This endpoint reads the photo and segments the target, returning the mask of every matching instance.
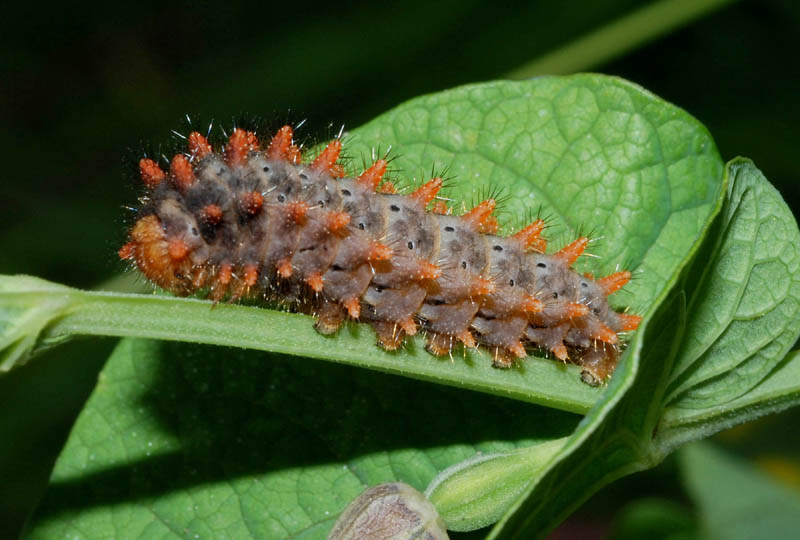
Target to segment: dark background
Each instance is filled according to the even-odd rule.
[[[647,3],[630,0],[565,2],[509,2],[503,6],[468,0],[435,2],[410,0],[399,5],[386,2],[335,3],[141,2],[134,5],[94,2],[71,5],[12,4],[4,7],[0,33],[0,274],[27,273],[75,286],[93,288],[121,272],[115,253],[123,238],[124,205],[133,203],[138,189],[126,164],[143,146],[158,147],[187,114],[224,123],[245,112],[275,118],[308,119],[306,134],[325,136],[331,125],[355,127],[408,98],[470,82],[502,78],[534,60],[614,21]],[[792,0],[736,1],[617,57],[598,62],[586,61],[579,69],[624,76],[687,110],[708,126],[725,160],[740,154],[752,158],[797,213],[800,198],[797,131],[800,120],[800,3]],[[42,489],[51,465],[113,341],[81,341],[0,379],[0,537],[11,537]],[[563,531],[606,531],[625,502],[653,494],[686,502],[669,462],[658,469],[614,485],[570,521]],[[769,452],[791,461],[797,457],[796,439],[783,427],[799,417],[790,412],[727,436],[727,445],[757,461]]]

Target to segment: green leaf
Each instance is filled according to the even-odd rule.
[[[0,377],[0,477],[0,539],[17,539],[24,523],[48,486],[53,463],[60,453],[75,419],[95,386],[97,375],[116,344],[114,339],[86,339],[74,341],[45,353],[35,362]]]
[[[573,239],[579,230],[595,230],[602,239],[589,250],[602,262],[588,265],[593,271],[609,271],[619,264],[629,264],[639,269],[638,279],[627,288],[630,294],[617,300],[646,307],[655,299],[689,250],[720,195],[723,166],[711,138],[703,126],[686,113],[627,81],[602,75],[577,75],[568,77],[544,77],[522,82],[496,82],[471,85],[412,100],[354,131],[347,145],[353,155],[369,156],[374,149],[392,144],[398,153],[397,168],[421,180],[433,168],[446,171],[457,180],[447,194],[464,201],[479,199],[492,188],[500,189],[507,199],[504,211],[506,223],[518,226],[539,209],[549,218],[549,233],[559,244]]]
[[[233,349],[144,340],[123,340],[110,358],[55,467],[49,490],[26,537],[31,538],[79,538],[138,537],[323,538],[347,503],[369,485],[401,479],[421,490],[445,468],[475,455],[503,453],[568,435],[580,418],[569,413],[343,366]]]
[[[408,175],[445,167],[458,181],[448,194],[458,200],[475,200],[494,187],[507,196],[506,221],[518,225],[539,208],[548,216],[557,241],[574,238],[580,228],[593,228],[604,238],[590,249],[603,264],[584,263],[581,270],[609,271],[622,261],[639,267],[641,277],[629,287],[628,296],[617,294],[620,305],[648,306],[661,290],[700,229],[718,195],[721,165],[714,145],[704,128],[687,114],[628,82],[596,74],[518,82],[496,82],[467,86],[410,101],[353,132],[347,142],[352,155],[370,156],[374,148],[394,146],[398,156],[393,165]],[[59,311],[49,311],[49,324],[31,327],[45,344],[78,333],[148,337],[234,345],[342,362],[498,394],[578,412],[586,412],[602,392],[580,383],[575,366],[565,367],[547,360],[531,359],[517,369],[505,371],[490,368],[486,353],[470,352],[452,363],[429,357],[419,339],[399,355],[377,350],[370,330],[353,325],[333,339],[316,335],[307,317],[238,306],[221,306],[212,311],[197,301],[142,296],[72,293],[66,295],[70,303]],[[7,280],[2,302],[33,312],[51,294],[47,285],[24,280],[21,284]],[[34,342],[29,334],[23,344],[30,349]]]
[[[503,436],[479,439],[505,443],[505,448],[486,448],[494,454],[570,436],[553,458],[521,460],[531,477],[523,488],[526,494],[493,534],[526,537],[541,534],[601,485],[621,475],[654,465],[662,457],[649,441],[661,409],[663,393],[684,325],[684,291],[675,288],[720,208],[724,192],[721,160],[707,131],[689,115],[630,83],[598,74],[472,85],[410,101],[350,134],[350,154],[368,156],[374,148],[393,145],[400,157],[393,163],[409,177],[447,166],[458,181],[448,195],[468,201],[495,187],[508,194],[507,223],[518,225],[538,206],[550,218],[556,239],[566,240],[582,228],[595,228],[604,239],[591,247],[601,264],[584,263],[580,270],[609,271],[622,261],[641,269],[627,296],[617,295],[618,305],[635,304],[647,316],[633,337],[614,377],[605,389],[588,391],[572,373],[550,361],[531,359],[515,370],[495,371],[480,357],[439,361],[422,353],[419,341],[397,356],[380,353],[363,327],[353,327],[333,339],[316,336],[307,317],[228,305],[202,313],[203,301],[129,295],[83,295],[41,333],[44,340],[80,333],[145,336],[236,345],[339,361],[588,413],[576,428],[574,417],[560,413],[555,427],[525,422],[526,429],[500,421]],[[212,364],[204,356],[222,353],[193,350],[190,359],[181,360],[180,348],[151,350],[125,355],[126,343],[112,360],[57,465],[48,498],[35,523],[34,538],[52,531],[90,529],[93,535],[113,534],[116,524],[128,519],[142,527],[251,527],[236,531],[239,537],[265,537],[270,507],[287,516],[283,529],[268,529],[274,536],[321,537],[334,516],[363,485],[398,479],[420,488],[448,467],[475,456],[474,434],[464,425],[438,445],[417,439],[385,413],[394,409],[373,402],[346,407],[328,398],[343,390],[354,400],[367,391],[330,376],[330,387],[316,387],[318,372],[295,378],[309,389],[280,402],[280,412],[305,428],[306,439],[295,438],[282,446],[284,423],[264,410],[247,417],[251,422],[279,426],[254,438],[273,447],[258,453],[250,439],[245,446],[270,464],[268,473],[254,465],[242,472],[237,466],[248,462],[243,449],[231,461],[194,455],[196,444],[162,433],[169,426],[192,431],[191,410],[224,417],[223,424],[200,430],[211,446],[227,446],[237,436],[223,427],[235,422],[209,405],[198,407],[192,397],[221,385],[249,388],[264,380],[251,374],[213,374],[193,392],[183,392],[186,381],[174,379],[165,387],[157,384],[154,364],[204,373]],[[166,461],[147,455],[126,435],[133,425],[151,425],[145,410],[137,414],[136,399],[150,387],[155,396],[175,396],[147,436],[171,457]],[[360,476],[362,484],[349,479],[341,467],[354,459],[348,452],[324,454],[331,430],[351,442],[365,429],[373,446],[357,451],[383,472]],[[493,398],[459,394],[453,401],[471,400],[468,413],[459,413],[441,402],[420,416],[424,431],[448,421],[480,419]],[[472,510],[453,506],[464,524],[476,525],[501,513],[510,502],[508,492],[493,498],[477,492]],[[424,388],[426,396],[390,394],[379,382],[390,379],[366,372],[357,372],[390,396],[391,406],[414,407],[432,395],[429,385],[402,383],[401,389]],[[214,462],[215,472],[192,483],[190,473],[172,474],[183,459],[189,464]],[[330,370],[346,368],[293,360],[282,361],[293,369]],[[447,475],[447,485],[466,485],[474,468],[464,466],[462,474]],[[313,399],[315,413],[295,419],[295,400],[303,413],[303,395]],[[484,485],[506,479],[504,469],[488,465]],[[211,497],[232,507],[192,507],[196,499],[212,504]],[[330,426],[329,410],[338,408],[345,420]],[[261,514],[251,509],[250,490],[259,495]],[[387,429],[395,439],[371,438]],[[435,460],[428,454],[442,450],[447,457]],[[260,358],[265,370],[278,361]],[[161,350],[168,350],[169,361],[160,359]],[[326,476],[328,469],[344,476]]]
[[[698,508],[704,536],[711,540],[722,539],[729,540],[763,538],[778,540],[796,538],[800,525],[800,497],[793,491],[774,482],[747,463],[726,454],[708,443],[695,443],[681,450],[678,455],[681,461],[683,480]]]
[[[726,203],[702,256],[698,258],[687,284],[693,291],[688,310],[689,316],[686,333],[670,383],[659,435],[659,444],[675,447],[685,441],[699,438],[723,428],[790,406],[800,400],[800,380],[795,369],[796,355],[785,356],[800,334],[800,233],[791,212],[779,194],[749,160],[738,158],[728,164],[727,173],[729,181]]]
[[[675,380],[670,390],[671,405],[680,408],[701,408],[726,402],[743,394],[763,380],[785,356],[800,332],[800,232],[790,210],[781,197],[751,161],[739,158],[728,164],[729,183],[727,200],[718,225],[721,233],[713,255],[707,260],[697,261],[705,269],[690,303],[686,337],[673,376]]]
[[[664,453],[688,441],[696,440],[765,415],[776,413],[800,404],[800,351],[793,351],[780,363],[779,367],[757,386],[739,398],[720,404],[701,409],[681,409],[673,407],[664,410],[660,423],[660,432],[657,443],[663,447]]]

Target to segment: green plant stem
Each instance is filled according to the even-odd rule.
[[[488,351],[471,351],[453,358],[436,358],[425,351],[420,340],[415,340],[398,353],[385,352],[377,347],[371,329],[362,324],[348,324],[335,336],[322,336],[315,331],[310,316],[248,306],[220,304],[213,308],[210,301],[163,296],[81,291],[25,276],[0,276],[0,305],[25,312],[25,320],[37,321],[36,325],[17,324],[13,336],[7,331],[0,333],[0,345],[23,341],[27,344],[38,334],[36,344],[28,347],[33,350],[59,343],[75,335],[95,335],[163,339],[239,347],[326,360],[489,393],[577,413],[588,412],[604,388],[593,388],[580,382],[579,368],[540,358],[530,358],[515,369],[501,370],[492,367]],[[6,359],[6,370],[14,361]]]
[[[567,74],[582,71],[609,61],[641,46],[684,25],[732,2],[732,0],[661,0],[644,7],[539,58],[508,73],[506,77],[512,79],[524,79],[546,74]]]

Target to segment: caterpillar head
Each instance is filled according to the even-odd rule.
[[[146,277],[160,287],[181,294],[188,294],[193,290],[192,279],[194,272],[207,258],[207,245],[202,237],[194,216],[175,199],[169,198],[160,202],[151,213],[140,218],[134,225],[130,233],[130,240],[119,252],[121,259],[132,260]]]

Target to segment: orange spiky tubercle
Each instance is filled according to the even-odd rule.
[[[386,172],[388,163],[384,159],[379,159],[359,176],[356,178],[356,182],[365,188],[371,191],[375,191],[380,183],[383,177]]]
[[[195,174],[188,158],[182,154],[177,154],[172,160],[170,168],[170,174],[178,189],[184,191],[190,187],[195,180]]]
[[[213,150],[206,137],[197,132],[191,132],[188,137],[188,149],[193,159],[202,159],[211,154]]]
[[[492,214],[496,207],[496,201],[493,199],[488,199],[478,204],[471,210],[462,216],[462,219],[473,227],[475,231],[482,232],[488,234],[492,234],[496,233],[496,221]]]
[[[229,139],[225,149],[225,153],[227,160],[232,167],[240,166],[244,164],[249,153],[258,150],[259,146],[259,142],[255,134],[240,128],[235,128]]]
[[[544,220],[538,219],[515,234],[512,237],[522,243],[525,248],[531,250],[541,253],[545,252],[547,247],[547,243],[545,239],[540,236],[546,226]]]
[[[621,288],[631,280],[631,273],[628,271],[621,271],[599,279],[597,280],[597,284],[604,290],[607,295],[612,294]]]
[[[584,252],[588,244],[589,240],[587,237],[580,237],[557,252],[554,256],[568,267],[572,266],[575,262]]]
[[[166,178],[166,174],[158,165],[154,160],[147,158],[142,158],[139,162],[139,171],[143,182],[150,190],[154,189]]]
[[[267,155],[274,160],[285,160],[292,164],[296,164],[300,163],[302,156],[298,147],[293,144],[293,131],[291,127],[287,125],[282,127],[272,138],[266,151]]]
[[[423,206],[425,206],[433,200],[443,185],[443,179],[438,177],[432,179],[419,187],[409,195],[409,198],[413,199]]]
[[[317,172],[325,172],[334,176],[339,176],[339,170],[335,168],[336,164],[342,149],[342,145],[341,141],[337,139],[330,142],[320,154],[315,159],[310,165],[310,169]]]
[[[606,298],[627,284],[631,273],[623,270],[598,279],[571,269],[590,241],[582,236],[551,255],[546,253],[545,222],[539,218],[506,239],[498,235],[495,199],[486,199],[458,217],[438,194],[444,182],[435,177],[407,195],[399,195],[393,183],[385,180],[388,162],[379,158],[353,179],[345,176],[339,161],[343,144],[337,138],[305,165],[290,126],[284,126],[262,144],[255,132],[235,128],[218,151],[198,132],[189,133],[185,152],[174,155],[167,171],[149,157],[139,160],[139,174],[150,195],[118,256],[131,262],[156,284],[181,296],[206,290],[213,301],[258,297],[283,302],[289,293],[296,309],[319,314],[318,330],[333,333],[348,318],[371,324],[382,346],[391,350],[401,347],[405,338],[422,332],[432,354],[450,354],[455,346],[488,348],[497,367],[511,367],[537,346],[556,360],[573,362],[585,367],[584,379],[599,383],[612,371],[622,346],[618,333],[635,331],[642,318],[610,309]]]

